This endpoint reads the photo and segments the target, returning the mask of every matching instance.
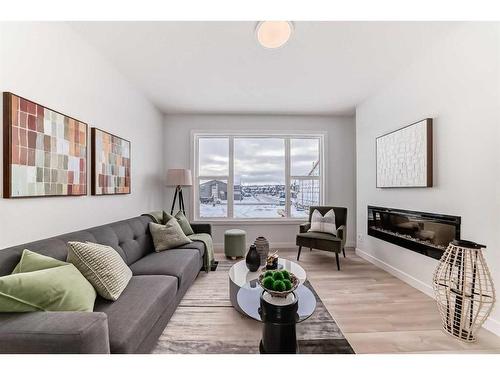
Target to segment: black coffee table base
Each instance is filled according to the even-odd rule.
[[[299,317],[297,313],[298,307],[298,301],[296,297],[294,302],[288,305],[275,305],[268,302],[261,296],[259,313],[263,323],[263,330],[262,339],[259,345],[259,350],[261,354],[296,354],[298,348],[296,332],[296,323]]]

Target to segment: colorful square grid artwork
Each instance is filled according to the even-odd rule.
[[[96,128],[91,128],[92,155],[92,195],[98,195],[121,194],[127,194],[131,192],[131,174],[130,170],[131,146],[130,142],[126,140]]]
[[[10,93],[4,93],[4,198],[61,196],[75,196],[87,194],[87,124]]]

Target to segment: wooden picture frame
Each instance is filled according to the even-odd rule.
[[[125,139],[100,129],[93,127],[91,131],[91,195],[118,195],[131,193],[131,142]]]
[[[88,124],[10,92],[3,92],[3,198],[57,197],[64,196],[87,196]]]
[[[433,187],[433,122],[431,118],[426,118],[376,138],[376,188],[399,188],[422,187]]]

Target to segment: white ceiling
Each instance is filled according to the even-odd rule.
[[[402,69],[427,51],[439,39],[456,27],[457,23],[433,22],[294,22],[294,32],[289,42],[281,49],[267,50],[257,44],[254,33],[256,22],[70,22],[71,26],[93,45],[164,113],[242,113],[275,114],[352,114],[355,107]]]

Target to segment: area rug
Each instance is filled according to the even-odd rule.
[[[202,273],[186,294],[165,330],[161,336],[153,352],[160,354],[250,354],[259,353],[259,343],[262,331],[262,324],[237,312],[232,306],[229,300],[228,273],[234,261],[221,260],[215,272]],[[297,325],[297,336],[300,354],[351,354],[355,353],[347,340],[310,283],[306,281],[305,285],[312,291],[316,298],[317,302],[316,310],[311,317]]]

